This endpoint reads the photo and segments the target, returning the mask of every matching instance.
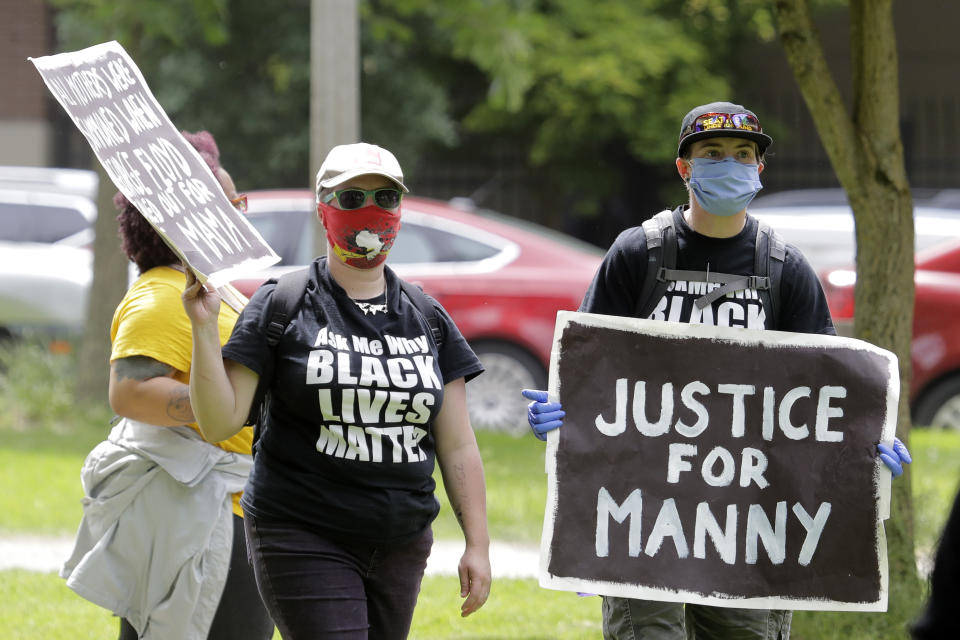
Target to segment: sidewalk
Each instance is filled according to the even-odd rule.
[[[27,536],[0,537],[0,570],[21,569],[42,572],[57,572],[72,550],[72,538],[58,538]],[[492,541],[490,552],[493,578],[534,578],[538,575],[539,559],[539,549],[534,545]],[[437,540],[434,544],[426,569],[427,575],[455,575],[460,556],[463,551],[463,541]]]

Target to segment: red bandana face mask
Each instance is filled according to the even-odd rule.
[[[319,203],[318,207],[322,213],[322,222],[333,251],[345,264],[357,268],[365,269],[374,267],[383,263],[391,249],[400,226],[400,208],[390,211],[373,205],[351,210],[343,210],[324,203]]]

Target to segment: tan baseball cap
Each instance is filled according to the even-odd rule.
[[[405,194],[410,192],[403,182],[403,173],[395,156],[389,151],[378,146],[366,143],[355,143],[335,146],[331,149],[318,171],[316,179],[316,193],[319,194],[322,189],[331,189],[355,177],[362,175],[381,175],[393,181]]]

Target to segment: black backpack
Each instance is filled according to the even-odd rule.
[[[265,283],[277,283],[266,311],[269,319],[266,331],[266,337],[269,347],[274,351],[281,339],[290,321],[298,311],[305,296],[310,271],[310,267],[286,273],[275,279],[270,279]],[[269,409],[269,388],[272,382],[275,364],[275,358],[273,352],[260,376],[245,426],[254,426],[253,443],[254,451]],[[403,292],[428,322],[434,342],[438,350],[443,346],[443,333],[436,307],[426,296],[420,287],[397,278]]]
[[[748,276],[709,272],[676,270],[678,244],[672,211],[664,210],[642,224],[646,239],[648,261],[643,283],[635,308],[636,317],[648,318],[667,290],[669,282],[683,280],[718,282],[723,285],[695,300],[695,305],[701,309],[728,293],[746,289],[756,290],[766,311],[772,319],[774,328],[778,325],[778,314],[780,307],[780,287],[783,264],[785,260],[785,242],[770,226],[759,220],[755,249],[755,260],[754,275]]]

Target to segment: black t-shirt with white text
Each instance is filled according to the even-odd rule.
[[[666,292],[650,315],[649,319],[718,326],[836,335],[824,294],[815,273],[799,250],[787,243],[780,285],[780,307],[777,318],[768,318],[758,293],[750,289],[729,293],[700,310],[693,302],[718,284],[694,281],[670,282]],[[608,251],[579,309],[583,312],[631,317],[636,316],[636,303],[641,291],[647,266],[647,244],[642,225],[622,231]],[[755,275],[755,249],[758,221],[748,214],[743,230],[731,238],[710,238],[691,229],[683,217],[683,206],[672,211],[677,238],[677,269],[738,275]]]
[[[244,309],[222,354],[262,375],[269,358],[276,357],[267,419],[260,437],[253,468],[240,504],[257,518],[303,523],[331,537],[379,542],[403,541],[421,534],[440,509],[434,494],[435,441],[432,426],[443,400],[443,385],[459,378],[469,379],[482,372],[482,365],[445,311],[434,300],[443,333],[442,349],[438,352],[427,320],[400,289],[397,276],[386,267],[386,311],[381,300],[358,306],[331,277],[324,257],[313,262],[304,300],[273,352],[267,344],[265,308],[273,294],[274,284],[261,285]]]

